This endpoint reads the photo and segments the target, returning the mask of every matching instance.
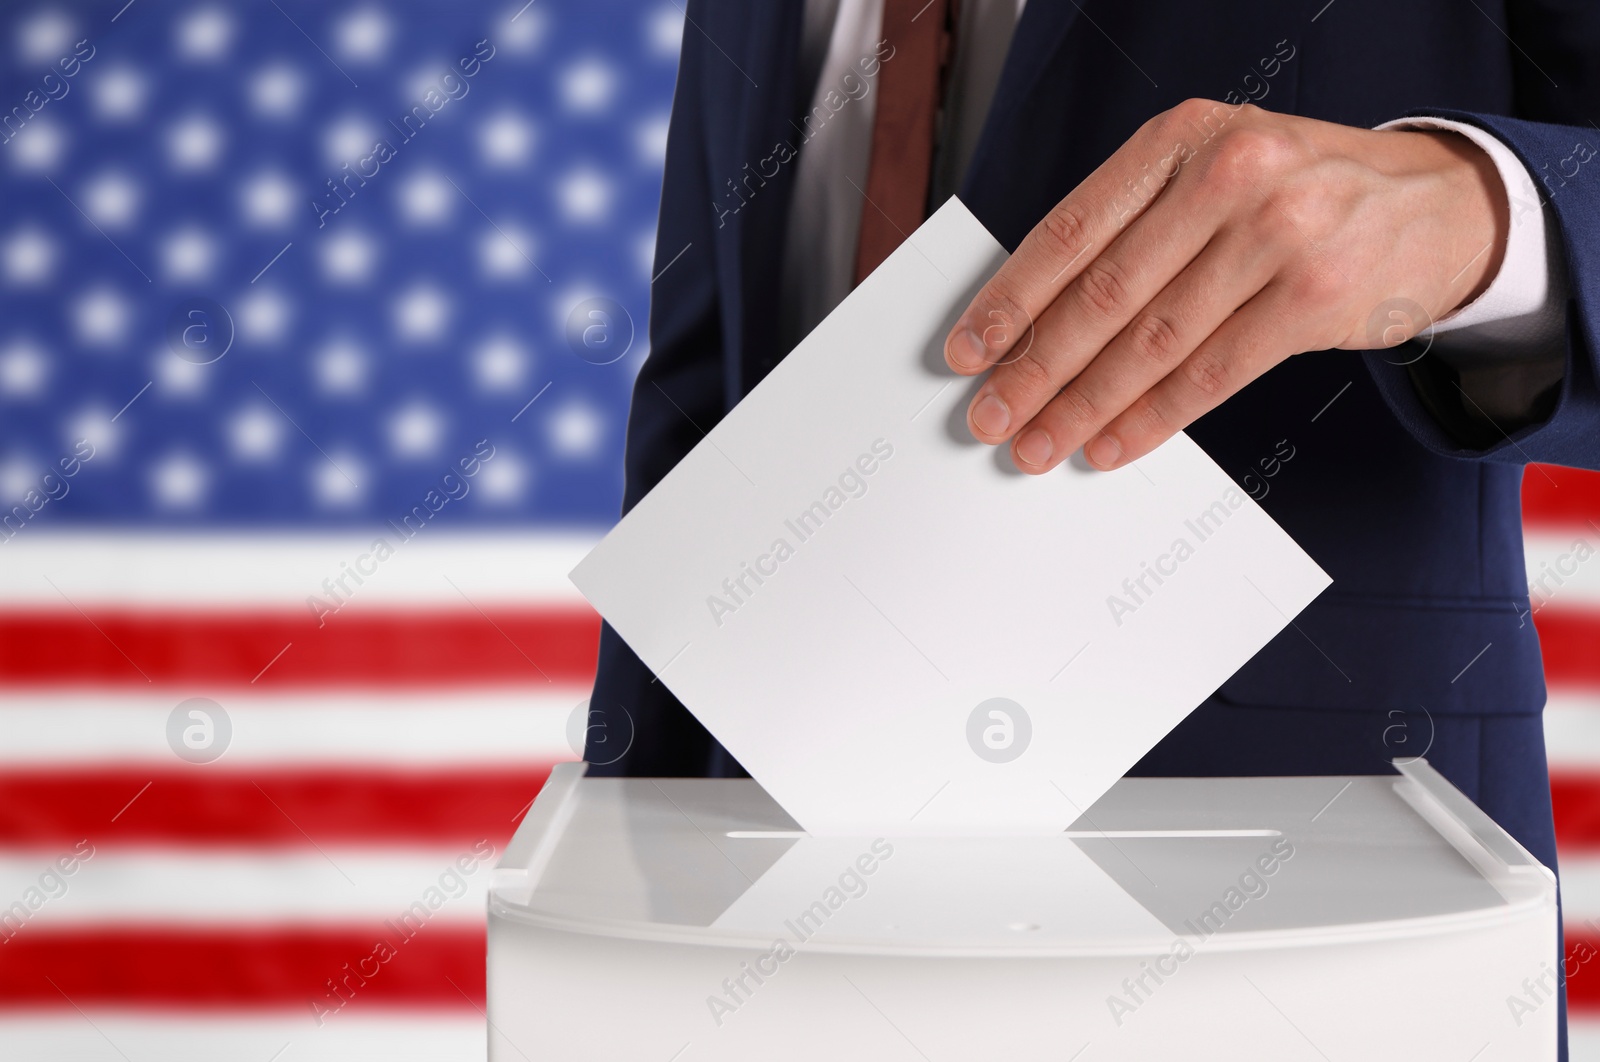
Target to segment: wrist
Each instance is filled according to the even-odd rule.
[[[1441,247],[1440,271],[1447,288],[1436,320],[1444,317],[1479,298],[1489,287],[1502,268],[1510,231],[1510,207],[1504,183],[1492,156],[1467,137],[1449,130],[1418,130],[1388,134],[1412,137],[1420,160],[1438,176],[1432,198],[1433,209],[1444,219],[1446,236]]]

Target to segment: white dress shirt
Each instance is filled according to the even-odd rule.
[[[801,70],[814,79],[813,113],[829,116],[800,149],[784,248],[782,326],[787,350],[819,323],[851,290],[871,144],[877,78],[865,78],[869,88],[858,96],[843,95],[844,78],[861,75],[857,60],[876,53],[884,0],[805,0]],[[1411,118],[1387,123],[1377,128],[1429,128],[1456,131],[1490,155],[1501,178],[1513,218],[1502,266],[1480,297],[1437,322],[1421,334],[1434,351],[1462,373],[1463,387],[1486,405],[1489,415],[1513,415],[1562,372],[1566,287],[1557,232],[1530,174],[1506,145],[1482,129],[1441,118]],[[941,147],[933,170],[934,203],[955,192],[970,161],[995,91],[1015,26],[1027,0],[963,0],[954,61],[950,70]]]

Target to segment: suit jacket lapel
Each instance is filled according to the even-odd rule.
[[[730,96],[738,101],[734,133],[710,149],[712,192],[722,223],[717,229],[724,340],[731,369],[738,374],[729,402],[747,393],[784,352],[775,350],[781,280],[781,251],[795,166],[773,150],[777,144],[796,140],[791,121],[799,106],[796,99],[799,70],[803,0],[735,0],[720,8],[727,16],[710,20],[702,27],[727,53],[730,61],[709,83],[707,107],[725,106]]]
[[[981,140],[987,140],[998,116],[1003,116],[1023,106],[1041,74],[1056,52],[1066,34],[1081,14],[1081,9],[1074,0],[1035,0],[1027,4],[1015,30]]]
[[[1012,119],[1026,108],[1041,76],[1061,46],[1068,32],[1078,20],[1082,10],[1075,0],[1032,0],[1026,6],[1015,30],[992,102],[971,161],[961,183],[960,197],[982,218],[981,204],[1004,191],[995,185],[1004,180],[1004,167],[997,169],[984,165],[987,159],[1019,159],[1012,144]]]

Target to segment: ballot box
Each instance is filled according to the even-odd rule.
[[[1124,778],[1063,834],[1006,837],[809,837],[751,780],[585,778],[583,763],[556,768],[495,870],[488,902],[489,1059],[629,1060],[1070,1060],[1143,1059],[1513,1060],[1554,1058],[1557,1021],[1557,908],[1554,876],[1423,760],[1371,777]]]

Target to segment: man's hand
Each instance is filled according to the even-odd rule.
[[[1152,119],[1042,220],[967,308],[945,343],[950,367],[968,376],[995,367],[967,411],[970,430],[983,443],[1012,442],[1013,459],[1023,472],[1045,473],[1082,446],[1091,465],[1109,470],[1142,456],[1281,361],[1298,353],[1329,348],[1364,349],[1399,343],[1479,294],[1497,273],[1509,227],[1507,196],[1487,154],[1457,134],[1366,130],[1203,100],[1190,100]],[[1424,309],[1417,319],[1373,317],[1390,300],[1409,300]]]

